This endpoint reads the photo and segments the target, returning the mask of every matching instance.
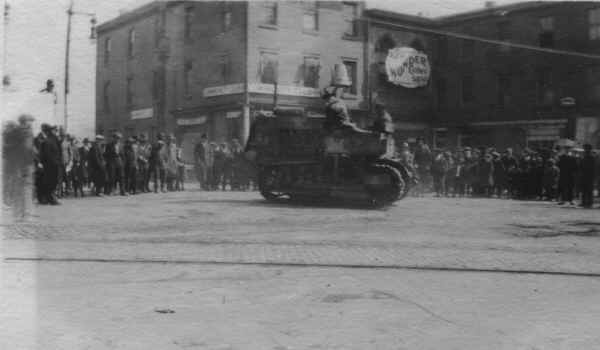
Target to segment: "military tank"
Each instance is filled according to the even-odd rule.
[[[269,201],[291,200],[296,201],[332,201],[341,201],[378,207],[387,206],[404,197],[407,192],[410,181],[410,174],[402,164],[393,158],[394,152],[393,142],[390,135],[371,131],[339,130],[328,132],[323,129],[323,118],[311,118],[301,109],[277,108],[271,113],[260,113],[251,125],[249,138],[245,150],[246,158],[255,164],[258,172],[258,187],[262,196]]]

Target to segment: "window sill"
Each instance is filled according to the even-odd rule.
[[[303,29],[302,32],[304,34],[315,36],[318,36],[319,35],[319,31],[317,30],[309,30]]]
[[[361,40],[360,36],[356,35],[343,34],[342,37],[343,40],[354,41],[359,41]]]
[[[258,24],[259,28],[274,30],[278,30],[278,25],[274,24],[269,24],[263,23],[265,24]]]

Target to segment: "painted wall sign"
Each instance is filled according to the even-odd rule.
[[[242,113],[241,111],[228,111],[225,116],[227,120],[228,119],[235,119],[241,117]]]
[[[153,108],[145,108],[147,109],[143,109],[135,110],[131,111],[131,118],[132,120],[141,119],[145,119],[152,118],[153,116]]]
[[[424,87],[428,83],[431,71],[430,63],[426,54],[409,47],[399,47],[388,50],[388,55],[385,62],[386,73],[389,81],[394,84],[408,88]]]
[[[278,95],[288,95],[292,96],[313,97],[320,97],[320,92],[318,89],[306,87],[289,85],[278,85],[277,91]],[[254,93],[274,94],[274,84],[250,83],[249,86],[249,92]]]
[[[225,95],[244,93],[244,84],[240,83],[236,84],[232,84],[212,87],[203,89],[203,97],[209,97]]]
[[[176,121],[177,125],[182,126],[196,125],[200,125],[206,123],[208,117],[204,116],[200,116],[198,117],[193,118],[189,118],[183,119],[185,118],[177,119]]]

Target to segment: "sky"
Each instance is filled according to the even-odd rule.
[[[2,93],[2,120],[16,119],[19,113],[27,112],[32,114],[37,118],[36,127],[43,121],[62,125],[64,113],[63,85],[65,69],[64,65],[67,19],[66,11],[70,0],[1,0],[3,4],[10,3],[9,19],[0,29],[3,52],[2,74],[9,74],[12,82],[10,89]],[[79,137],[92,137],[94,132],[95,96],[95,67],[96,43],[89,39],[90,25],[90,18],[82,15],[73,15],[70,63],[70,89],[68,109],[68,131]],[[414,15],[420,14],[429,17],[441,16],[480,8],[484,7],[484,0],[368,0],[367,7],[389,10]],[[95,13],[99,24],[118,16],[120,12],[135,8],[151,0],[74,0],[74,11]],[[58,94],[56,105],[53,96],[40,93],[47,79],[54,79]],[[495,0],[498,5],[514,2],[514,0]]]

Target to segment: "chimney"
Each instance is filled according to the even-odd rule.
[[[495,2],[493,1],[485,1],[484,6],[486,9],[490,9],[494,7],[495,7]]]

